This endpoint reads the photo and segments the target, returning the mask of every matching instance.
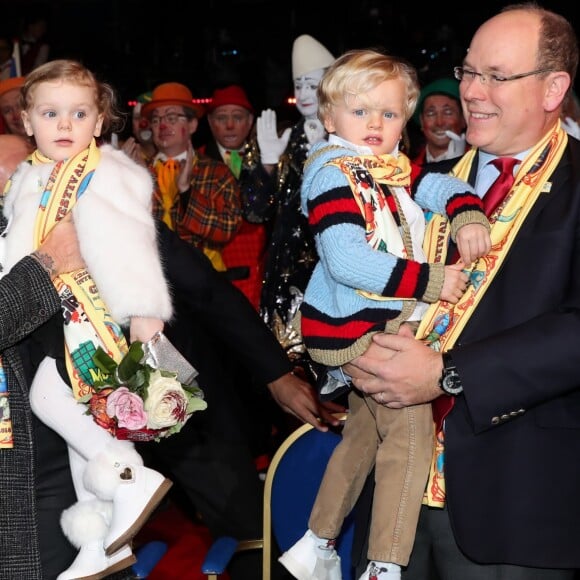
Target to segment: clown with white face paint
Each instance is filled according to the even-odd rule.
[[[262,165],[270,175],[270,183],[258,190],[242,192],[245,214],[250,221],[271,223],[271,236],[266,256],[264,281],[261,294],[260,313],[297,366],[303,367],[306,362],[301,338],[289,324],[302,301],[303,292],[318,258],[313,240],[306,220],[300,209],[300,192],[302,181],[302,170],[311,146],[326,137],[326,133],[317,116],[318,110],[317,88],[324,72],[334,61],[334,56],[313,37],[305,34],[295,38],[292,51],[292,75],[297,108],[302,117],[294,126],[286,128],[279,136],[276,115],[272,109],[263,110],[257,120],[256,127]]]

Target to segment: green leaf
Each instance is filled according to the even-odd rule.
[[[197,411],[205,410],[207,407],[207,402],[203,399],[193,396],[188,400],[187,411],[186,409],[187,415]]]
[[[92,358],[93,361],[98,368],[106,375],[115,376],[115,372],[117,368],[117,364],[112,357],[111,357],[99,346],[96,351]]]
[[[118,378],[124,383],[134,376],[142,366],[140,362],[143,357],[143,352],[142,343],[138,341],[134,341],[131,345],[127,353],[118,365]]]

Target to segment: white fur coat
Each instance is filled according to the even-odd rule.
[[[172,303],[168,284],[164,277],[156,240],[156,231],[151,209],[153,188],[152,178],[147,170],[134,162],[122,152],[105,145],[100,148],[101,158],[87,189],[73,208],[72,215],[79,238],[81,253],[105,303],[114,319],[121,325],[127,325],[132,316],[152,317],[168,321],[172,314]],[[20,164],[12,178],[12,185],[5,201],[3,211],[8,221],[4,242],[2,264],[5,273],[23,257],[32,252],[35,222],[42,191],[55,164],[33,166],[25,162]]]

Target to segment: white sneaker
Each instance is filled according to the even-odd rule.
[[[303,537],[288,550],[279,557],[279,561],[297,580],[342,580],[340,563],[340,559],[333,545],[320,545],[320,539],[319,541],[309,529]],[[328,550],[328,558],[319,557],[320,550]]]
[[[374,580],[401,580],[401,569],[398,565],[389,563],[387,564],[378,564],[372,560],[368,565],[367,568],[359,580],[370,580],[371,578]]]

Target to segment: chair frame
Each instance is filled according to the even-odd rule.
[[[303,435],[314,428],[311,424],[305,423],[293,431],[280,445],[274,455],[268,468],[264,485],[262,538],[254,540],[245,540],[237,542],[231,538],[222,538],[223,542],[217,541],[212,548],[217,552],[229,554],[226,558],[228,563],[234,553],[244,551],[256,549],[262,549],[262,580],[271,580],[272,552],[272,544],[275,540],[273,536],[271,503],[273,482],[278,466],[288,449]],[[207,576],[207,580],[218,580],[219,576],[224,573],[224,569],[207,570],[205,561],[201,571]],[[343,421],[347,419],[348,413],[334,413],[335,418]]]

